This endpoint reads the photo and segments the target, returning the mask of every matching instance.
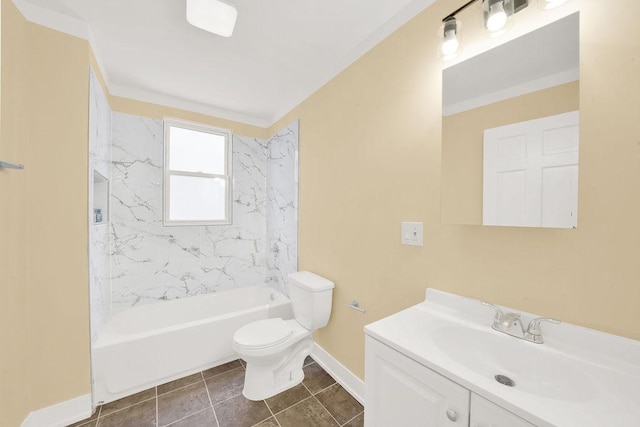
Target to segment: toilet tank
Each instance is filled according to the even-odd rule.
[[[306,271],[302,271],[289,274],[288,279],[289,295],[292,301],[292,305],[295,319],[303,326],[307,329],[312,330],[318,329],[327,325],[331,313],[332,303],[332,295],[334,283],[327,279],[313,273]]]

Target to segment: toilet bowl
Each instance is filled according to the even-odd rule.
[[[278,318],[253,322],[239,329],[234,336],[233,348],[236,352],[246,363],[245,383],[243,393],[248,400],[263,400],[300,383],[304,377],[302,369],[304,360],[310,353],[313,345],[312,332],[303,327],[295,320],[283,320]]]
[[[295,318],[290,320],[278,318],[265,319],[247,324],[234,332],[233,347],[236,352],[246,363],[246,369],[243,395],[250,400],[263,400],[297,385],[304,379],[303,366],[304,360],[311,352],[313,345],[312,334],[314,330],[325,326],[328,322],[331,310],[331,298],[334,285],[331,281],[309,272],[299,272],[288,275],[288,284]]]

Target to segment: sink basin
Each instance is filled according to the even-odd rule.
[[[433,342],[449,359],[478,374],[494,381],[496,375],[505,375],[515,382],[514,389],[541,397],[566,401],[583,401],[593,399],[597,394],[597,388],[593,382],[585,373],[585,369],[580,361],[569,358],[542,345],[528,342],[494,331],[490,328],[480,329],[464,326],[450,325],[435,329],[432,336]]]
[[[476,394],[519,416],[534,425],[542,427],[628,427],[640,425],[640,342],[564,323],[543,328],[545,344],[535,344],[491,329],[493,313],[479,301],[427,288],[424,302],[366,326],[365,333],[370,337],[390,347]],[[514,382],[513,387],[497,382],[496,375],[506,376]],[[520,312],[525,322],[540,316],[530,313]],[[503,311],[514,312],[512,308],[502,307]]]

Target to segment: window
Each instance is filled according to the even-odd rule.
[[[164,175],[164,225],[210,225],[231,223],[231,181],[230,177],[231,161],[231,131],[180,121],[166,119],[164,123],[165,154]]]

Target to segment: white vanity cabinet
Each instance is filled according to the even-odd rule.
[[[521,418],[485,399],[471,392],[465,388],[371,337],[367,335],[365,363],[366,374],[365,383],[365,427],[387,427],[392,426],[417,427],[536,427]]]
[[[528,422],[512,413],[489,401],[473,393],[471,394],[470,427],[535,427],[535,425]]]
[[[365,427],[382,427],[397,426],[408,427],[415,426],[440,427],[469,426],[470,391],[418,363],[389,347],[370,337],[366,337],[366,359],[365,398],[366,402]]]

